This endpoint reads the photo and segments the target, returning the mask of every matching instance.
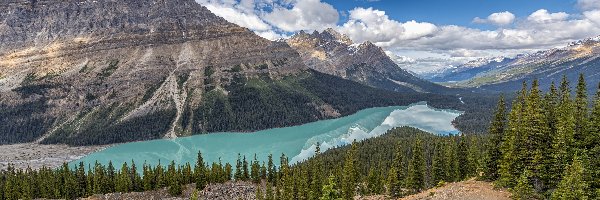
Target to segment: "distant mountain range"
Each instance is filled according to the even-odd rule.
[[[228,22],[192,0],[130,0],[124,1],[36,0],[11,0],[0,2],[0,108],[0,144],[25,142],[62,143],[74,145],[107,144],[159,138],[171,138],[211,132],[234,131],[248,131],[295,125],[349,114],[368,107],[402,105],[428,99],[431,103],[459,104],[457,97],[427,96],[423,92],[444,92],[449,89],[418,78],[397,67],[379,48],[370,43],[355,46],[338,34],[328,31],[311,35],[302,33],[285,42],[274,42],[261,38],[249,30]],[[403,92],[398,94],[373,87]]]
[[[597,84],[600,80],[600,36],[596,37],[590,38],[574,42],[565,47],[552,49],[529,54],[524,54],[511,58],[500,57],[496,58],[475,60],[463,65],[449,69],[435,76],[430,77],[429,80],[436,82],[440,82],[451,87],[474,87],[486,90],[495,91],[511,91],[518,90],[521,86],[522,81],[530,81],[534,79],[539,79],[540,83],[543,88],[548,88],[551,82],[559,82],[564,74],[567,76],[570,82],[576,82],[579,74],[583,73],[589,85],[589,92],[595,92]]]

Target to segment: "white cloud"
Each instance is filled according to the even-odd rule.
[[[600,0],[578,0],[578,2],[577,4],[580,9],[585,10],[591,10],[600,9]]]
[[[211,12],[216,13],[228,21],[247,28],[254,30],[263,31],[271,29],[271,26],[266,23],[256,15],[252,13],[245,13],[240,10],[228,6],[223,4],[204,4]]]
[[[338,28],[340,32],[348,35],[356,42],[370,41],[382,46],[390,46],[399,40],[410,40],[423,37],[433,33],[437,30],[436,26],[430,23],[422,23],[414,21],[410,21],[403,23],[389,19],[385,12],[371,8],[357,8],[350,11],[349,21]]]
[[[508,25],[513,23],[515,19],[515,15],[510,12],[506,11],[503,12],[493,13],[486,18],[487,19],[482,19],[478,17],[474,18],[473,21],[475,23],[488,23],[500,26],[503,26]]]
[[[534,12],[530,15],[528,16],[527,20],[528,20],[532,22],[540,23],[553,22],[566,20],[569,16],[570,15],[564,12],[550,13],[546,10],[545,9],[541,9]]]
[[[285,7],[277,7],[271,12],[264,15],[264,19],[276,27],[284,31],[291,32],[303,30],[322,30],[336,25],[339,19],[338,11],[329,4],[321,2],[320,0],[297,0],[293,7],[289,9]]]

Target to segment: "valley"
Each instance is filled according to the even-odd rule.
[[[507,11],[500,12],[484,3],[453,2],[447,5],[425,1],[242,0],[0,0],[0,193],[0,200],[35,199],[190,199],[313,200],[388,199],[552,199],[563,200],[600,198],[600,146],[600,38],[600,9],[598,0],[578,0],[560,5],[550,1],[532,3],[500,2]],[[526,10],[539,9],[527,16],[509,9],[517,5]],[[551,5],[552,11],[537,8]],[[560,9],[569,4],[573,9]]]

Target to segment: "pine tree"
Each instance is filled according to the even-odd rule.
[[[342,199],[337,189],[336,188],[335,177],[332,175],[330,175],[328,179],[328,180],[327,184],[324,185],[322,189],[322,196],[318,199],[323,200],[340,200]]]
[[[244,180],[243,170],[242,167],[241,154],[238,153],[238,157],[236,161],[235,169],[235,173],[234,178],[236,181],[240,181]]]
[[[271,153],[268,157],[268,163],[267,167],[268,175],[268,182],[273,183],[274,183],[276,176],[275,178],[276,173],[276,169],[274,164],[273,161],[273,157]]]
[[[408,182],[407,186],[415,191],[419,191],[425,187],[425,163],[423,145],[421,139],[417,138],[413,147],[412,158],[409,165]]]
[[[489,129],[490,138],[486,146],[485,157],[485,168],[484,175],[486,179],[490,180],[494,180],[498,179],[499,175],[498,176],[499,162],[502,158],[502,154],[500,150],[501,144],[503,139],[506,126],[506,106],[504,101],[504,97],[505,96],[501,95],[495,112],[494,117]]]
[[[266,200],[272,200],[276,199],[274,197],[273,191],[272,184],[271,182],[267,182],[266,184],[265,199]]]
[[[393,197],[397,197],[402,196],[402,188],[400,180],[398,180],[398,176],[395,174],[398,174],[398,171],[396,167],[394,166],[392,166],[389,171],[388,173],[387,180],[388,195]]]
[[[86,196],[87,180],[84,164],[83,162],[80,162],[78,165],[76,172],[77,181],[79,186],[78,185],[79,190],[77,194],[77,196],[83,197],[81,196]],[[1,200],[1,196],[0,198]]]
[[[170,195],[174,196],[178,196],[181,195],[182,191],[182,187],[180,181],[180,177],[178,176],[177,169],[176,169],[174,161],[172,161],[168,168],[167,176],[169,187],[168,191]]]
[[[599,84],[596,96],[595,95],[594,106],[590,118],[590,122],[589,133],[585,140],[585,145],[588,152],[590,158],[589,163],[590,188],[596,190],[596,192],[592,192],[591,198],[600,198],[600,158],[600,139],[600,84]]]
[[[257,186],[256,189],[256,199],[259,200],[264,200],[265,198],[262,192],[262,190],[260,186]]]
[[[367,185],[368,194],[381,194],[383,190],[382,179],[382,178],[378,169],[374,167],[372,167],[369,169]]]
[[[290,170],[288,163],[287,157],[283,154],[280,158],[281,164],[281,183],[280,188],[276,188],[282,193],[282,197],[281,195],[280,198],[285,199],[293,199],[294,195],[294,184],[293,175]]]
[[[311,170],[312,174],[311,181],[311,191],[310,196],[309,194],[310,199],[316,199],[320,197],[322,193],[321,194],[321,190],[323,186],[322,180],[324,176],[322,172],[323,168],[323,165],[321,159],[316,159],[315,161],[311,163]],[[321,154],[320,147],[320,143],[315,144],[315,157],[317,157]]]
[[[122,166],[121,170],[117,173],[117,178],[115,183],[116,189],[116,191],[123,193],[125,193],[130,192],[131,186],[132,185],[130,177],[130,171],[128,166],[125,162]]]
[[[194,174],[196,185],[196,189],[198,190],[202,190],[206,187],[208,180],[207,173],[208,171],[205,163],[202,156],[202,154],[199,150],[194,170]]]
[[[527,170],[525,170],[519,177],[517,181],[516,185],[512,192],[513,195],[512,198],[518,200],[523,200],[536,199],[536,194],[529,179],[531,175],[531,173]]]
[[[457,160],[459,164],[460,167],[458,168],[459,174],[459,180],[464,180],[470,173],[469,165],[467,156],[468,148],[465,140],[466,140],[464,136],[460,136],[459,139],[460,140],[458,145],[457,152]]]
[[[432,170],[431,174],[432,178],[434,184],[437,184],[445,180],[446,180],[446,172],[447,170],[445,164],[444,149],[443,150],[444,145],[440,142],[436,142],[434,150],[434,152],[432,160]]]
[[[260,181],[260,166],[256,156],[256,153],[254,156],[254,160],[252,162],[251,166],[251,170],[250,174],[251,178],[254,183],[259,183]]]
[[[344,170],[342,186],[342,192],[344,199],[353,199],[357,182],[357,176],[356,178],[357,173],[356,168],[356,162],[357,146],[356,142],[353,142],[351,146],[351,150],[347,151],[343,170]]]
[[[243,171],[243,178],[242,180],[246,181],[250,179],[248,164],[247,159],[246,161],[246,157],[244,154],[243,159],[243,164],[242,162]]]
[[[519,154],[521,158],[521,162],[524,164],[526,169],[532,173],[531,179],[537,191],[541,191],[545,188],[548,173],[547,168],[550,161],[549,154],[545,153],[550,147],[548,141],[552,140],[549,131],[549,127],[545,120],[545,113],[539,88],[538,81],[534,79],[530,92],[526,99],[526,106],[524,118],[525,122],[525,130],[522,135],[523,140],[522,144],[524,145],[521,149]]]
[[[572,164],[567,166],[565,170],[563,178],[558,185],[558,187],[552,194],[552,199],[563,200],[570,200],[574,199],[583,200],[588,199],[588,194],[589,186],[586,180],[586,170],[582,161],[579,156],[575,156]]]
[[[511,187],[515,185],[516,179],[523,170],[520,157],[520,153],[519,149],[521,145],[523,129],[524,128],[523,119],[522,119],[525,107],[524,102],[527,95],[527,84],[523,81],[523,87],[519,93],[518,97],[514,101],[510,112],[508,118],[507,130],[506,130],[502,141],[500,150],[502,154],[502,157],[499,163],[499,178],[497,182],[500,186]]]
[[[552,145],[551,152],[552,160],[549,168],[550,182],[548,183],[550,187],[555,187],[558,180],[562,177],[562,173],[567,164],[571,162],[574,151],[573,150],[575,123],[573,104],[570,95],[569,83],[565,75],[563,77],[560,88],[560,101],[557,109],[556,132],[552,138]]]
[[[579,75],[578,83],[576,88],[575,107],[574,117],[575,119],[575,125],[574,136],[575,148],[580,149],[584,149],[584,141],[588,133],[588,106],[587,87],[583,73]]]

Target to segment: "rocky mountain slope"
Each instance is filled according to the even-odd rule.
[[[584,74],[585,77],[588,82],[590,92],[595,92],[595,87],[600,80],[600,36],[574,42],[565,47],[536,52],[537,53],[519,55],[512,59],[508,59],[501,62],[484,65],[472,69],[478,72],[471,78],[448,84],[460,87],[478,87],[486,90],[499,91],[507,91],[518,90],[521,86],[522,81],[526,81],[530,82],[533,79],[539,79],[541,86],[547,88],[552,81],[559,83],[563,75],[567,76],[570,82],[576,82],[580,73]],[[459,72],[453,75],[457,76],[465,72]]]
[[[425,99],[422,97],[408,97],[384,92],[313,71],[306,67],[296,51],[283,42],[274,42],[261,38],[250,31],[226,21],[192,0],[10,0],[0,2],[0,77],[0,144],[25,142],[62,143],[73,145],[106,144],[221,131],[246,131],[293,125],[349,114],[365,107],[406,104]]]
[[[289,45],[299,52],[302,59],[307,66],[320,72],[333,75],[371,86],[384,89],[401,92],[418,92],[425,93],[429,92],[446,93],[451,90],[444,87],[419,78],[401,68],[390,59],[381,48],[369,42],[365,42],[361,44],[354,44],[350,38],[331,29],[327,29],[322,32],[314,32],[310,34],[305,32],[301,32],[286,40]]]

